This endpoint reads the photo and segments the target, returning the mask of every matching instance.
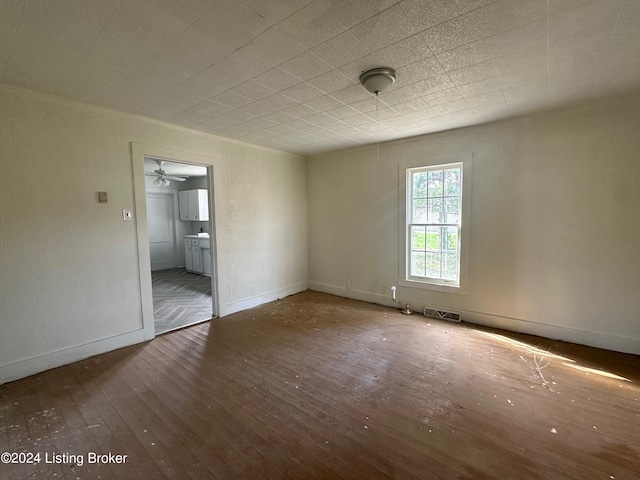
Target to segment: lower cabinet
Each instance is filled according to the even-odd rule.
[[[185,239],[185,261],[186,269],[191,272],[202,273],[201,264],[200,252],[200,248],[198,244],[198,240]]]
[[[203,248],[201,247],[200,249],[202,261],[202,265],[203,273],[210,276],[212,271],[211,266],[211,249],[209,248]]]
[[[186,270],[195,273],[211,275],[211,252],[209,239],[185,238],[184,242],[185,246],[185,262]]]
[[[192,271],[193,269],[192,255],[191,244],[191,239],[186,239],[184,240],[185,246],[185,266],[187,271]]]

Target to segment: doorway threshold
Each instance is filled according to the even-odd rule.
[[[187,324],[178,326],[174,328],[167,329],[160,332],[156,332],[155,336],[158,337],[166,334],[173,333],[197,325],[217,319],[219,317],[211,317],[213,318],[208,318],[200,320],[197,320]]]

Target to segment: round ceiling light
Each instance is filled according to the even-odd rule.
[[[365,89],[371,93],[377,95],[382,92],[383,92],[395,82],[396,77],[396,73],[394,69],[387,67],[382,67],[369,70],[361,74],[359,78],[360,82]]]

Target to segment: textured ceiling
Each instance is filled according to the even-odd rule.
[[[75,99],[258,145],[304,154],[334,150],[384,140],[449,129],[554,107],[640,86],[640,0],[403,0],[1,0],[0,5],[0,81]],[[380,97],[379,111],[374,98],[356,82],[362,70],[387,65],[397,70],[398,82]]]

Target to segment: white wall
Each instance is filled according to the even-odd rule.
[[[131,142],[200,155],[210,159],[219,188],[216,194],[220,311],[223,315],[307,288],[307,263],[306,164],[299,156],[251,146],[133,116],[8,86],[0,86],[0,170],[3,180],[0,201],[0,383],[107,350],[143,340],[136,223],[122,221],[122,208],[135,208]],[[98,204],[97,191],[108,191],[109,203]]]
[[[373,147],[319,155],[308,159],[310,288],[322,291],[390,305],[390,286],[398,281],[399,201],[399,164],[422,159],[433,161],[473,157],[472,197],[468,296],[398,287],[398,296],[420,311],[427,303],[461,311],[466,320],[621,351],[640,354],[640,95],[597,102],[581,107],[381,145],[379,162]],[[345,280],[350,280],[352,289],[345,289]]]

